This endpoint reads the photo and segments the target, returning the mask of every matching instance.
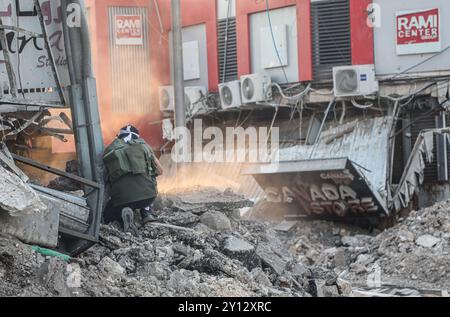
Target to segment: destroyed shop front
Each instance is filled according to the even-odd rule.
[[[101,207],[102,188],[97,159],[102,150],[102,138],[100,132],[94,80],[92,74],[90,55],[90,47],[83,2],[77,1],[10,1],[0,2],[0,133],[1,137],[0,162],[1,183],[0,212],[0,232],[12,234],[29,243],[60,249],[74,254],[96,241]],[[61,191],[69,189],[71,193]]]

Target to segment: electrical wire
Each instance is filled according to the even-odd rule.
[[[283,98],[289,101],[297,101],[301,98],[305,96],[310,90],[311,88],[311,84],[307,84],[309,85],[305,88],[305,90],[300,93],[296,95],[291,96],[287,96],[283,91],[283,90],[280,85],[276,83],[272,83],[271,86],[277,88]]]
[[[339,122],[340,126],[341,125],[345,122],[344,121],[346,114],[346,102],[344,101],[342,101],[342,111],[341,116]]]
[[[318,142],[322,133],[324,127],[330,111],[331,111],[331,108],[336,105],[336,98],[333,98],[330,102],[327,108],[323,119],[318,133],[314,142],[314,146],[311,152],[309,159],[313,159],[312,158],[317,148],[318,144]]]
[[[279,107],[276,107],[276,110],[271,123],[270,127],[265,144],[268,144],[269,138],[271,137],[273,128],[277,117],[279,112]]]
[[[392,77],[392,79],[394,79],[401,75],[406,73],[414,69],[439,56],[445,52],[450,49],[450,46],[448,46],[448,47],[426,59],[412,66],[397,74]]]
[[[356,102],[356,101],[353,97],[351,100],[352,105],[357,108],[360,109],[364,110],[372,108],[374,105],[374,103],[370,103],[363,105],[360,104]]]
[[[273,27],[270,14],[270,9],[269,0],[266,0],[266,9],[269,25],[270,30],[273,44],[280,64],[280,66],[283,72],[286,82],[287,83],[289,82],[288,77],[286,73],[285,68],[278,49],[277,46],[273,29]]]

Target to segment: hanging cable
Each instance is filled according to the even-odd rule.
[[[341,125],[345,122],[344,121],[346,114],[346,102],[344,101],[342,101],[342,111],[341,116],[339,122],[340,126]]]
[[[410,67],[395,75],[390,79],[394,79],[414,69],[439,56],[445,52],[450,49],[450,46],[448,46],[441,51],[422,61]]]
[[[333,98],[330,102],[327,108],[323,119],[320,127],[318,133],[314,142],[314,146],[311,152],[309,159],[313,159],[312,158],[317,148],[321,135],[327,119],[332,107],[336,105],[336,98]]]
[[[363,109],[363,110],[371,108],[374,106],[374,103],[368,103],[364,105],[362,105],[356,102],[356,101],[353,97],[351,100],[352,105],[357,108],[359,109]]]
[[[287,96],[283,91],[283,90],[280,85],[276,83],[272,83],[271,86],[277,88],[283,98],[289,101],[297,101],[301,98],[305,96],[306,94],[310,92],[311,88],[311,84],[307,84],[309,85],[305,88],[305,90],[300,93],[296,95],[291,96]]]

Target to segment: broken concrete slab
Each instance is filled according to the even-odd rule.
[[[201,224],[202,223],[210,228],[214,230],[221,231],[225,231],[230,230],[232,229],[230,220],[229,219],[226,215],[221,212],[217,211],[209,211],[205,213],[200,217]]]
[[[344,246],[352,247],[357,248],[355,247],[360,247],[366,245],[371,239],[371,237],[370,236],[362,235],[357,235],[353,236],[345,236],[341,238],[341,241]]]
[[[7,211],[11,216],[18,215],[22,213],[26,214],[29,213],[37,213],[45,211],[47,208],[43,202],[42,202],[37,194],[28,184],[24,182],[16,175],[4,168],[0,164],[0,211]]]
[[[343,268],[348,267],[349,264],[350,266],[351,260],[351,253],[349,250],[342,248],[341,248],[337,250],[334,256],[334,266],[338,268]]]
[[[259,266],[260,263],[255,253],[255,247],[246,241],[242,239],[232,236],[227,236],[224,240],[222,249],[223,253],[231,258],[236,259],[243,263],[249,270],[253,269],[255,267]]]
[[[259,243],[256,249],[256,253],[262,262],[264,264],[269,267],[276,273],[281,276],[285,270],[288,263],[289,262],[285,260],[281,257],[273,250],[272,249],[270,244],[266,243]]]
[[[0,233],[11,235],[26,243],[38,245],[51,248],[56,247],[58,243],[59,221],[59,212],[51,207],[42,212],[27,214],[21,214],[17,216],[10,216],[8,213],[0,212]]]
[[[416,241],[416,244],[423,247],[427,248],[431,248],[435,246],[441,241],[440,239],[430,235],[423,235],[419,237],[418,237]]]
[[[117,276],[125,274],[125,269],[118,263],[112,260],[110,257],[107,256],[102,259],[98,265],[98,269],[104,274],[108,277],[117,277]]]
[[[48,208],[35,190],[17,176],[0,165],[0,232],[14,236],[24,242],[32,244],[36,244],[47,247],[56,247],[58,241],[59,219],[59,211],[53,208]]]
[[[413,242],[415,240],[415,236],[411,231],[405,230],[400,230],[397,235],[401,242]]]
[[[249,243],[246,241],[233,236],[227,236],[224,241],[224,244],[223,249],[228,252],[231,253],[247,253],[252,252],[255,250],[254,246]]]
[[[21,179],[25,183],[29,181],[29,177],[21,170],[15,165],[13,158],[12,158],[10,153],[6,146],[2,146],[0,143],[0,162],[3,164]]]
[[[181,212],[183,213],[177,212],[179,213],[173,213],[165,215],[162,216],[163,220],[168,223],[172,224],[176,226],[190,226],[194,225],[200,221],[200,217],[190,212]]]
[[[274,230],[283,233],[287,233],[294,229],[298,225],[298,221],[289,221],[285,220],[281,222],[281,223],[274,227]]]

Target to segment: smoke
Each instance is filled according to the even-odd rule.
[[[177,165],[168,158],[162,158],[162,163],[164,167],[164,175],[158,179],[158,188],[161,193],[170,193],[193,189],[200,187],[213,187],[221,190],[230,189],[236,192],[240,192],[243,177],[239,175],[240,171],[240,165],[236,163],[218,164],[198,163],[194,163],[182,165]]]
[[[105,143],[108,144],[116,137],[121,127],[131,124],[137,127],[144,136],[151,137],[154,144],[162,145],[160,123],[162,118],[162,114],[159,109],[159,104],[158,91],[159,83],[153,78],[150,67],[150,59],[147,52],[144,47],[115,46],[114,50],[114,54],[111,54],[111,69],[109,81],[111,85],[105,85],[104,81],[101,86],[106,87],[110,86],[110,89],[99,89],[99,100],[101,116],[101,125]]]

